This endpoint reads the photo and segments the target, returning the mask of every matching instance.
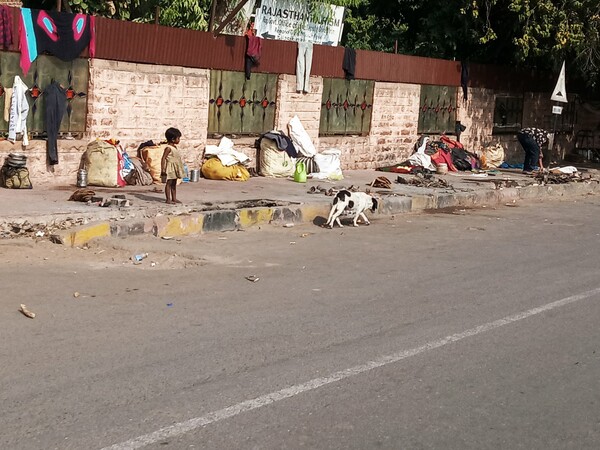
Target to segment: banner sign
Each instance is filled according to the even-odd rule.
[[[305,1],[293,0],[262,0],[260,8],[256,10],[255,23],[256,35],[263,38],[293,41],[335,46],[339,44],[343,29],[344,7],[329,5],[323,5],[320,11],[309,10]]]

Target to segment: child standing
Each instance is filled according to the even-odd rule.
[[[161,161],[161,177],[165,182],[166,204],[179,204],[182,202],[177,200],[176,189],[178,179],[184,178],[184,169],[182,157],[176,145],[180,143],[181,133],[177,128],[170,128],[165,131],[165,136],[168,145],[165,148]]]

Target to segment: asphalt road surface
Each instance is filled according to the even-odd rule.
[[[325,229],[314,226],[276,227],[165,240],[150,237],[101,241],[83,249],[71,249],[41,241],[0,241],[0,449],[189,449],[600,449],[600,278],[599,274],[600,198],[586,197],[575,200],[374,219],[371,227]],[[32,320],[16,311],[23,302],[37,316]],[[134,265],[130,255],[148,252],[148,257]]]

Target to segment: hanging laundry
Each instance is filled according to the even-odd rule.
[[[9,123],[10,121],[10,114],[12,99],[13,93],[13,89],[11,88],[5,88],[4,91],[4,97],[5,101],[4,110],[4,118],[5,122]]]
[[[251,76],[251,67],[258,65],[261,56],[262,46],[262,39],[254,34],[254,30],[250,30],[246,35],[247,39],[247,48],[245,58],[245,75],[247,80],[249,80]]]
[[[77,14],[22,8],[20,27],[21,68],[26,75],[33,61],[37,58],[38,54],[47,53],[54,55],[64,61],[71,61],[78,57],[89,44],[90,58],[95,55],[95,17],[82,14]]]
[[[461,64],[461,85],[463,92],[463,100],[466,101],[468,97],[469,70],[468,64],[466,61],[462,61]]]
[[[29,106],[26,94],[28,88],[19,76],[15,76],[13,86],[13,92],[11,101],[9,127],[8,140],[14,143],[16,140],[16,136],[19,132],[23,134],[23,145],[26,146],[29,144],[26,125]]]
[[[58,133],[64,115],[66,111],[67,101],[66,90],[59,85],[55,80],[44,90],[45,108],[45,124],[47,135],[47,146],[48,164],[53,165],[58,164],[58,158],[57,141]]]
[[[348,80],[355,80],[356,58],[356,50],[349,48],[345,48],[343,63],[342,67],[345,73],[345,78]]]
[[[12,15],[10,9],[7,5],[0,5],[0,47],[7,48],[11,46],[13,42],[12,33]]]
[[[298,42],[298,52],[296,66],[296,88],[297,92],[302,92],[307,93],[310,89],[310,76],[313,54],[313,43],[307,42]]]

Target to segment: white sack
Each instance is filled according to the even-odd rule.
[[[323,179],[332,179],[339,180],[343,179],[343,176],[341,168],[341,161],[340,159],[341,151],[337,149],[329,149],[314,155],[314,160],[319,168],[319,173],[310,174],[312,178]]]
[[[234,150],[232,141],[228,137],[223,137],[218,146],[212,145],[207,145],[205,151],[205,156],[217,156],[224,166],[231,166],[237,164],[245,164],[250,161],[249,157],[243,153]]]
[[[491,169],[498,168],[504,161],[504,150],[503,146],[499,143],[486,147],[483,151],[483,156],[485,160],[485,169]]]
[[[289,177],[294,175],[295,167],[295,161],[285,151],[279,150],[275,141],[263,137],[260,144],[259,163],[259,174],[266,177]]]
[[[430,156],[425,153],[426,146],[429,139],[429,137],[425,137],[421,145],[416,152],[411,155],[408,160],[411,165],[416,166],[421,166],[426,169],[433,171],[437,170],[434,164],[433,164]]]
[[[316,155],[317,151],[308,134],[297,116],[294,116],[290,121],[288,126],[289,128],[289,134],[290,138],[296,149],[299,152],[304,156],[308,157],[312,157]]]

